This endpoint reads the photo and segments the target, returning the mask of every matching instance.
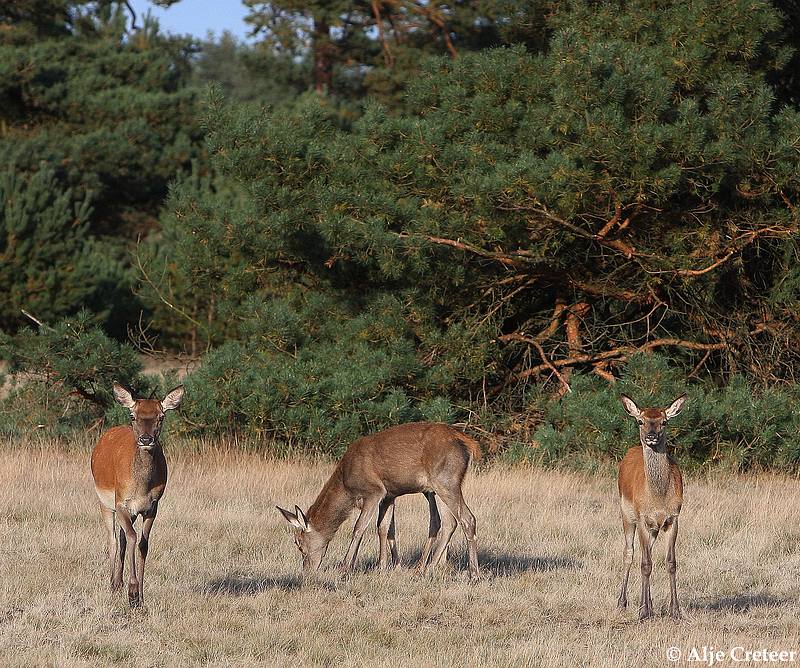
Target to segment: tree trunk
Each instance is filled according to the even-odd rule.
[[[326,19],[316,16],[314,18],[313,37],[314,71],[315,88],[318,94],[324,94],[332,92],[333,48],[330,38],[330,27]]]

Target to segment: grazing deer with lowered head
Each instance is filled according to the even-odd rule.
[[[130,411],[131,426],[115,426],[103,434],[92,452],[91,467],[102,516],[108,532],[108,552],[111,565],[111,590],[116,591],[122,587],[124,563],[127,559],[129,574],[128,594],[130,607],[143,605],[143,579],[150,533],[167,480],[167,465],[159,438],[165,412],[178,408],[183,397],[184,387],[180,386],[170,391],[162,401],[147,399],[134,399],[129,391],[115,383],[113,389],[115,400]],[[142,516],[141,534],[138,540],[134,526],[137,516]]]
[[[618,607],[627,608],[627,586],[634,553],[634,540],[637,533],[641,551],[641,576],[642,584],[639,617],[641,621],[653,616],[650,582],[652,567],[652,548],[660,532],[665,532],[667,541],[667,567],[670,579],[670,615],[676,619],[681,618],[677,597],[675,547],[678,529],[678,520],[683,498],[683,485],[681,473],[676,462],[667,452],[666,423],[681,412],[686,399],[685,393],[666,408],[639,409],[635,402],[625,395],[621,395],[621,400],[627,413],[636,420],[639,426],[640,446],[629,449],[619,466],[618,482],[622,520],[625,538],[624,571],[621,593],[618,600]]]
[[[318,568],[335,533],[355,507],[361,508],[341,570],[346,574],[352,569],[365,531],[376,515],[380,536],[391,530],[393,540],[394,499],[400,496],[420,492],[427,497],[431,510],[431,523],[428,540],[417,570],[427,573],[439,563],[458,524],[463,528],[468,544],[469,569],[472,578],[479,578],[475,517],[464,501],[461,487],[471,459],[480,459],[480,445],[453,426],[437,423],[413,423],[398,426],[360,439],[351,444],[307,513],[296,506],[294,512],[277,508],[296,530],[294,539],[303,557],[303,570],[308,573]],[[442,521],[436,508],[437,494],[449,510]],[[380,565],[385,568],[388,562],[382,538]]]

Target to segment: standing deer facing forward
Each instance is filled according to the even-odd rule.
[[[652,548],[660,532],[665,532],[668,543],[667,552],[667,567],[670,579],[670,615],[676,619],[681,618],[677,597],[675,547],[678,529],[678,518],[683,498],[683,482],[677,463],[667,452],[666,423],[681,412],[686,399],[685,393],[666,408],[649,408],[641,410],[631,398],[621,394],[621,400],[626,411],[639,425],[640,447],[630,448],[620,464],[618,482],[622,520],[625,538],[624,573],[618,607],[627,608],[627,586],[634,553],[634,540],[637,533],[641,550],[641,576],[642,584],[639,617],[642,621],[653,616],[650,582],[652,567]]]
[[[103,434],[92,452],[91,467],[102,516],[108,532],[108,547],[112,592],[122,588],[124,561],[128,561],[129,576],[128,598],[131,607],[141,606],[143,602],[143,578],[150,533],[167,480],[167,466],[159,438],[165,412],[178,408],[183,397],[184,387],[180,386],[170,391],[162,401],[147,399],[135,400],[129,391],[115,383],[113,389],[115,400],[129,410],[131,415],[131,426],[119,426],[111,428]],[[141,535],[138,541],[134,523],[140,514],[142,518]],[[119,532],[115,527],[115,520],[119,525]]]
[[[470,575],[474,579],[479,577],[475,517],[464,501],[461,487],[471,458],[480,459],[479,444],[454,427],[438,423],[412,423],[398,426],[360,439],[352,443],[306,514],[296,505],[294,513],[277,507],[284,517],[295,529],[295,542],[303,557],[303,570],[307,573],[318,569],[333,536],[355,507],[360,509],[347,553],[340,569],[345,573],[351,572],[363,535],[376,515],[381,546],[380,564],[383,569],[387,566],[386,533],[393,533],[394,498],[413,493],[424,493],[432,510],[429,537],[418,568],[424,574],[435,568],[442,558],[457,525],[461,525],[467,539]],[[440,497],[449,510],[441,519],[436,509],[435,495]]]

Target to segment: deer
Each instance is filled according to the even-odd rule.
[[[379,566],[384,569],[388,566],[387,542],[392,549],[393,562],[398,562],[394,540],[394,504],[396,497],[421,492],[428,500],[430,512],[429,536],[416,571],[424,576],[431,573],[440,562],[458,525],[463,529],[467,542],[470,577],[475,580],[480,577],[477,550],[476,519],[463,498],[462,484],[471,460],[480,460],[480,445],[461,431],[447,424],[420,422],[396,426],[357,440],[350,445],[307,512],[296,505],[294,512],[276,507],[294,529],[294,541],[301,553],[303,573],[307,575],[319,569],[331,540],[355,507],[360,509],[346,554],[339,568],[344,575],[351,573],[365,531],[376,517],[380,544]],[[449,512],[441,518],[436,505],[437,496],[441,499]]]
[[[107,530],[107,549],[110,565],[111,593],[122,589],[125,560],[129,570],[128,599],[131,608],[144,606],[143,585],[145,563],[149,548],[150,534],[167,481],[167,464],[159,438],[165,414],[179,407],[185,392],[182,385],[173,389],[160,401],[156,399],[134,399],[130,391],[114,382],[113,394],[116,401],[130,411],[131,426],[114,426],[102,434],[91,454],[91,468],[102,519]],[[141,531],[138,540],[134,525],[138,516],[142,516]]]
[[[676,580],[677,565],[675,548],[678,531],[678,519],[683,499],[683,479],[677,463],[668,452],[666,433],[666,423],[681,413],[686,399],[685,393],[665,408],[652,408],[640,409],[629,396],[620,396],[625,411],[638,422],[640,446],[629,449],[619,465],[618,485],[621,515],[625,540],[622,589],[617,603],[620,609],[627,609],[627,587],[634,554],[634,544],[637,534],[641,551],[641,594],[639,612],[640,622],[654,616],[650,588],[650,577],[652,570],[652,549],[659,534],[664,532],[667,542],[667,568],[670,580],[670,617],[680,619]]]

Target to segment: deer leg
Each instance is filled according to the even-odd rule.
[[[437,490],[438,493],[453,514],[458,523],[462,528],[466,538],[468,547],[468,555],[470,575],[473,580],[480,577],[477,552],[476,518],[463,499],[463,495],[459,486],[454,489],[443,490]],[[444,547],[449,543],[449,538]]]
[[[136,559],[135,555],[137,538],[135,529],[133,525],[133,519],[128,511],[119,503],[116,513],[125,536],[126,544],[126,559],[129,571],[129,582],[128,593],[129,603],[131,607],[135,607],[139,605],[139,583],[137,578],[136,565]]]
[[[127,543],[125,531],[117,521],[117,528],[116,552],[114,562],[114,574],[112,577],[112,590],[119,591],[123,585],[123,581],[124,565],[126,553],[126,543]]]
[[[637,526],[641,551],[641,576],[642,584],[639,613],[640,621],[653,617],[653,610],[650,585],[650,577],[652,570],[652,549],[657,533],[653,534],[645,527],[643,523],[639,523]]]
[[[439,533],[441,526],[441,518],[438,511],[435,494],[432,492],[423,492],[428,502],[430,519],[429,520],[429,534],[418,564],[415,570],[416,574],[421,574],[425,571],[431,552],[432,547]]]
[[[364,500],[360,514],[355,524],[349,548],[340,568],[343,573],[349,573],[353,566],[365,531],[371,523],[373,516],[378,510],[380,503],[383,498],[383,491],[381,494],[366,498]]]
[[[423,569],[423,575],[427,575],[434,572],[435,568],[442,562],[445,557],[449,542],[458,525],[457,521],[452,513],[449,510],[440,516],[440,527],[434,544],[432,548],[432,554],[428,562]]]
[[[387,536],[391,554],[391,563],[393,568],[396,568],[400,563],[396,540],[396,528],[395,524],[396,510],[396,504],[393,503],[390,511],[391,513],[391,520]]]
[[[100,504],[100,512],[107,531],[107,552],[109,561],[110,583],[112,592],[119,588],[115,586],[115,564],[117,557],[117,541],[115,527],[114,511]]]
[[[627,591],[630,572],[632,566],[634,554],[634,547],[636,532],[636,523],[632,522],[623,514],[622,518],[625,544],[623,559],[623,576],[621,593],[618,599],[618,606],[621,610],[627,608],[628,601],[627,596]]]
[[[678,530],[678,519],[677,516],[673,518],[671,523],[667,530],[667,539],[668,543],[667,554],[667,565],[670,581],[670,614],[673,619],[679,619],[681,617],[677,594],[676,575],[677,565],[675,547]]]
[[[388,569],[389,563],[389,549],[388,549],[390,529],[393,523],[394,511],[394,498],[386,497],[380,501],[378,512],[378,518],[377,523],[379,543],[379,567],[382,571]]]
[[[157,513],[157,506],[155,503],[152,509],[148,515],[143,517],[141,534],[136,545],[136,556],[137,560],[136,565],[137,569],[138,591],[138,605],[144,605],[143,594],[143,584],[145,564],[149,548],[149,537],[151,529]]]

